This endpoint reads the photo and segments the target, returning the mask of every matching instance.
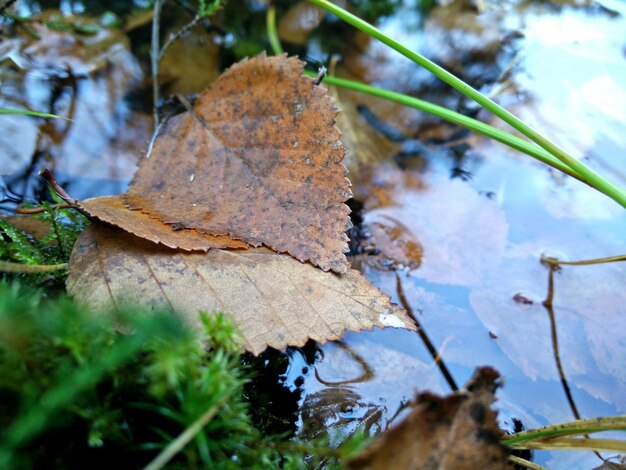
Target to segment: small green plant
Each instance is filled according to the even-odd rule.
[[[52,275],[61,281],[73,246],[76,239],[84,229],[88,222],[83,215],[72,209],[65,208],[58,196],[51,192],[55,205],[45,202],[37,207],[25,207],[25,212],[43,227],[47,227],[47,233],[42,237],[38,238],[26,230],[19,228],[7,220],[0,218],[0,271],[13,273],[24,281],[32,284],[39,282],[46,276]]]
[[[167,464],[189,468],[305,468],[305,463],[341,454],[320,444],[291,442],[284,436],[268,436],[254,424],[244,389],[245,384],[252,379],[250,369],[242,365],[241,352],[234,326],[222,315],[201,315],[203,328],[196,334],[169,312],[147,314],[130,308],[123,308],[112,317],[87,311],[65,297],[47,300],[41,292],[0,281],[0,459],[0,468],[58,468],[121,465],[126,468],[161,468]]]

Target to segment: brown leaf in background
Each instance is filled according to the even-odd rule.
[[[356,270],[350,270],[341,276],[322,271],[309,264],[301,263],[286,255],[278,254],[264,248],[250,249],[245,251],[212,250],[205,254],[187,254],[163,248],[124,232],[101,226],[90,226],[79,238],[72,253],[67,284],[68,291],[78,300],[94,308],[111,308],[126,302],[156,307],[168,307],[186,316],[190,323],[198,323],[197,311],[226,312],[238,327],[247,350],[257,355],[269,346],[280,350],[290,346],[303,346],[308,339],[324,342],[341,338],[345,332],[387,326],[414,329],[412,322],[403,310],[391,304],[389,297],[381,292]]]
[[[240,241],[224,236],[216,236],[200,233],[194,229],[182,229],[176,230],[170,225],[164,223],[138,210],[130,210],[125,204],[121,196],[111,196],[90,199],[79,203],[79,207],[90,215],[96,217],[100,220],[123,229],[137,236],[156,243],[160,243],[171,248],[177,248],[189,251],[207,251],[214,248],[246,249],[248,245]]]
[[[50,233],[51,227],[48,223],[30,216],[17,215],[19,216],[0,216],[0,218],[5,220],[18,229],[26,232],[31,235],[35,240],[42,240]]]
[[[308,41],[310,36],[313,32],[321,23],[327,15],[326,11],[306,1],[300,1],[289,7],[285,13],[281,15],[278,25],[278,32],[279,38],[283,41],[304,46]]]
[[[284,56],[267,58],[263,55],[236,64],[221,75],[198,99],[192,111],[177,116],[163,123],[151,152],[141,162],[126,196],[128,205],[176,227],[193,228],[204,233],[227,235],[255,246],[263,244],[279,252],[287,252],[301,261],[309,261],[323,269],[344,273],[348,271],[346,230],[349,226],[349,209],[344,203],[351,195],[345,167],[341,162],[345,151],[339,140],[340,132],[334,125],[337,109],[323,87],[314,85],[310,78],[302,76],[303,62]]]
[[[453,470],[465,468],[499,470],[513,468],[508,461],[508,453],[498,440],[502,432],[496,422],[496,413],[491,407],[495,399],[494,394],[498,384],[499,373],[490,368],[480,368],[474,375],[463,391],[444,397],[437,396],[428,392],[420,394],[417,398],[415,407],[407,417],[397,426],[382,434],[359,456],[348,463],[347,469],[380,469]]]
[[[359,107],[363,105],[363,95],[333,86],[329,92],[336,100],[342,111],[337,117],[337,125],[342,131],[341,141],[349,150],[343,162],[348,168],[352,184],[358,189],[363,177],[364,167],[372,166],[382,161],[390,159],[395,154],[401,150],[401,145],[388,139],[366,121],[359,111]],[[360,197],[357,191],[355,198]]]

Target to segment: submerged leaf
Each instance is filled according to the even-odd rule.
[[[163,248],[126,233],[100,226],[92,226],[86,230],[78,241],[72,254],[67,285],[68,291],[81,301],[95,308],[109,308],[125,303],[151,304],[154,308],[168,307],[185,315],[190,322],[197,322],[197,311],[211,312],[222,311],[227,313],[240,330],[246,349],[257,355],[269,346],[280,349],[290,346],[302,346],[309,338],[322,342],[341,338],[345,332],[388,326],[414,329],[412,322],[403,310],[391,304],[389,297],[381,292],[357,271],[351,270],[341,276],[323,272],[309,264],[301,263],[286,255],[277,254],[264,248],[250,249],[245,251],[213,250],[206,254],[187,254]]]
[[[383,257],[403,265],[416,269],[413,275],[434,283],[467,286],[477,285],[499,264],[505,249],[508,228],[503,211],[496,202],[480,194],[463,181],[435,176],[422,176],[416,172],[405,172],[392,167],[380,166],[371,170],[370,180],[364,180],[359,192],[365,199],[364,223],[371,228],[371,239],[367,242],[382,252]]]

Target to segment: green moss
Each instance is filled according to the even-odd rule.
[[[43,212],[29,216],[48,226],[48,233],[42,238],[37,238],[33,235],[15,226],[7,220],[0,218],[0,260],[29,265],[54,265],[68,262],[72,248],[77,238],[87,225],[88,221],[83,215],[73,209],[59,209],[55,205],[44,202],[40,207]],[[23,284],[38,285],[50,279],[59,288],[65,276],[65,270],[60,270],[55,273],[37,274],[30,273],[16,274],[0,274],[6,279],[19,279]],[[56,194],[51,195],[57,204],[63,203]]]
[[[250,406],[264,406],[261,402],[251,405],[244,388],[252,379],[251,369],[243,364],[235,330],[226,317],[202,315],[203,331],[193,332],[168,312],[146,315],[127,309],[112,316],[87,311],[65,297],[47,299],[42,292],[0,281],[0,463],[0,468],[69,468],[73,467],[108,468],[115,465],[130,468],[144,466],[213,406],[218,412],[171,461],[172,468],[301,468],[311,463],[337,454],[319,443],[302,444],[288,440],[285,436],[272,437],[254,424]]]

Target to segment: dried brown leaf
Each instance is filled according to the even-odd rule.
[[[321,342],[339,339],[346,332],[388,326],[414,329],[412,322],[403,310],[391,304],[388,296],[382,293],[357,271],[350,270],[342,276],[322,271],[309,264],[301,263],[286,255],[277,254],[262,247],[245,251],[212,250],[205,254],[189,254],[167,249],[121,231],[97,225],[90,227],[81,235],[72,253],[67,283],[68,291],[78,299],[94,308],[110,308],[124,302],[170,308],[186,316],[190,323],[198,323],[198,311],[227,313],[240,330],[246,349],[257,355],[269,346],[280,349],[290,346],[302,346],[309,338]]]
[[[364,119],[359,110],[365,100],[362,94],[334,87],[330,89],[331,95],[335,98],[342,111],[337,117],[338,126],[342,131],[341,141],[350,150],[343,162],[348,168],[352,184],[358,189],[364,174],[365,167],[374,165],[384,160],[388,160],[401,150],[401,145],[388,139]],[[353,189],[358,198],[359,194]]]
[[[24,216],[21,215],[17,216],[10,216],[6,217],[2,216],[0,218],[6,220],[15,227],[30,234],[37,240],[43,240],[50,232],[50,224],[30,216]]]
[[[248,245],[240,241],[224,236],[216,236],[200,233],[194,229],[182,229],[176,230],[170,225],[164,223],[138,210],[130,210],[124,202],[122,196],[110,196],[90,199],[79,203],[79,207],[90,215],[109,224],[119,227],[137,236],[156,243],[160,243],[171,248],[177,248],[189,251],[207,251],[214,248],[246,249]]]
[[[337,109],[323,87],[314,84],[311,78],[302,76],[303,62],[284,56],[267,58],[263,55],[236,64],[224,72],[200,97],[191,111],[165,121],[149,154],[143,159],[126,196],[128,205],[176,227],[193,228],[203,233],[230,236],[255,246],[265,245],[278,252],[287,252],[301,261],[309,261],[323,269],[344,273],[350,268],[344,253],[347,249],[346,230],[349,226],[349,208],[343,203],[351,194],[343,163],[344,149],[339,140],[340,132],[334,125]]]
[[[349,462],[347,469],[386,469],[453,470],[467,468],[498,470],[512,468],[507,458],[508,454],[506,450],[498,441],[502,432],[498,427],[496,421],[496,412],[491,409],[497,384],[498,372],[489,368],[480,368],[467,385],[465,390],[445,397],[441,397],[428,392],[420,394],[417,398],[415,407],[405,419],[395,427],[379,436],[361,455]]]

